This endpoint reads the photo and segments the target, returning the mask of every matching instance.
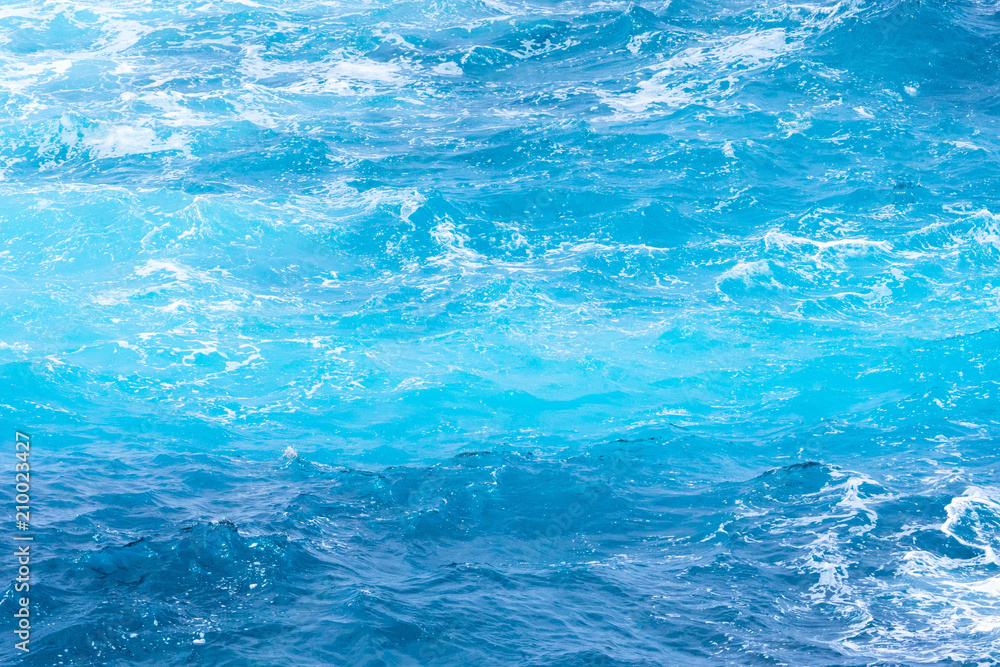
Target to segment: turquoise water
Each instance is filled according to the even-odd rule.
[[[1,659],[28,665],[826,665],[993,664],[1000,661],[1000,481],[995,443],[1000,432],[1000,268],[998,98],[1000,10],[989,2],[447,2],[32,2],[0,6],[0,419],[12,468],[15,427],[32,434],[34,562],[32,652],[18,655],[6,630]],[[0,619],[15,611],[13,580],[0,601]]]

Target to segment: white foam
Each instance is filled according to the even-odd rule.
[[[374,95],[379,88],[399,88],[413,82],[403,75],[403,66],[395,62],[383,62],[351,54],[341,49],[333,52],[321,63],[288,62],[264,59],[261,55],[262,46],[251,45],[244,48],[244,57],[239,67],[247,77],[258,81],[267,79],[292,77],[293,82],[275,86],[276,89],[297,94],[312,95],[328,94],[349,95]]]
[[[844,247],[849,248],[860,248],[871,247],[883,250],[891,250],[891,244],[885,241],[877,241],[861,238],[845,238],[826,241],[821,241],[805,237],[796,236],[775,230],[771,230],[764,237],[765,247],[777,246],[782,249],[797,245],[810,245],[820,250],[825,250]]]
[[[462,76],[465,72],[455,62],[445,62],[435,65],[432,69],[432,71],[437,74],[445,76]]]
[[[715,44],[690,47],[659,64],[651,67],[655,72],[650,78],[639,82],[637,91],[631,93],[609,94],[603,91],[597,91],[603,102],[617,111],[635,114],[645,112],[655,106],[679,107],[706,100],[709,95],[728,96],[734,89],[728,76],[722,73],[730,69],[738,69],[743,73],[757,68],[798,47],[797,43],[789,43],[784,29],[771,29],[724,37]],[[720,84],[727,81],[726,92]]]
[[[732,280],[739,280],[749,285],[755,277],[772,275],[772,271],[769,263],[765,260],[758,260],[756,261],[746,262],[740,261],[735,265],[727,270],[719,277],[719,281]]]
[[[477,269],[484,267],[484,258],[478,253],[465,246],[471,240],[467,235],[462,233],[451,220],[446,219],[439,222],[431,231],[431,235],[444,252],[429,259],[429,264],[438,266],[456,264],[464,268]]]
[[[1000,535],[993,532],[987,532],[987,528],[982,524],[979,513],[986,511],[998,523],[1000,523],[1000,504],[996,501],[981,487],[968,487],[962,496],[955,497],[946,507],[947,519],[941,526],[940,530],[962,544],[983,551],[985,560],[990,563],[1000,565],[994,545],[1000,541]],[[956,527],[968,519],[972,524],[971,529],[978,540],[971,541],[957,534]]]
[[[184,135],[175,132],[161,139],[152,128],[139,126],[119,125],[101,126],[98,130],[89,133],[84,137],[83,144],[91,149],[100,158],[116,158],[130,155],[147,154],[168,151],[179,151],[189,154],[189,148]]]

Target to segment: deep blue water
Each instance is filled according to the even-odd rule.
[[[0,402],[3,534],[12,536],[14,429],[32,434],[32,652],[14,651],[15,558],[0,556],[0,661],[14,665],[988,665],[1000,663],[1000,328],[1000,5],[979,0],[764,2],[402,2],[13,0],[0,5]]]

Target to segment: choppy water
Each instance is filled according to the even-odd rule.
[[[33,433],[36,623],[29,657],[16,655],[6,628],[0,658],[26,665],[746,665],[993,664],[1000,661],[1000,410],[1000,259],[998,125],[1000,7],[978,0],[831,3],[675,2],[86,2],[33,0],[0,6],[0,427]],[[11,585],[0,602],[0,619],[15,609]]]

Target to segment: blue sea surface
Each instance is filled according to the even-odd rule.
[[[982,0],[602,1],[9,0],[0,5],[0,364],[1,553],[0,662],[11,665],[316,666],[1000,665],[1000,5]],[[14,434],[32,434],[31,652],[15,650]]]

